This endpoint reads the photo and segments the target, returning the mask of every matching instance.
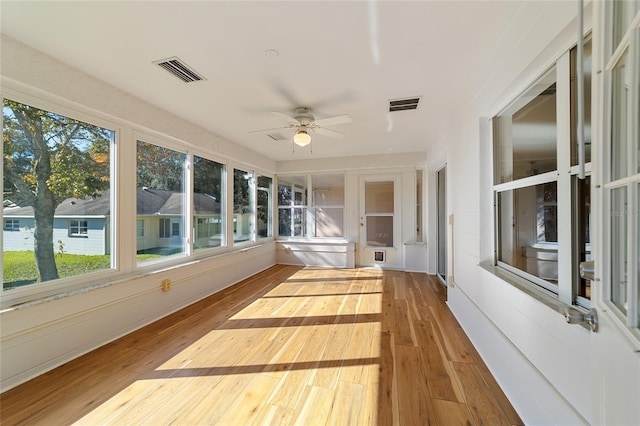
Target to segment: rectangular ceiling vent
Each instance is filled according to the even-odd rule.
[[[267,136],[276,141],[280,141],[285,140],[288,138],[286,137],[280,133],[270,133],[272,134],[267,134]]]
[[[183,62],[179,58],[175,57],[164,59],[153,62],[184,82],[186,83],[198,81],[207,80],[205,78]]]
[[[399,99],[395,100],[391,100],[389,104],[389,112],[398,111],[413,110],[417,109],[419,101],[420,101],[420,97],[412,97],[414,98]]]

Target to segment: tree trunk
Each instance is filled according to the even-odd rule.
[[[38,282],[50,281],[58,278],[58,273],[55,258],[53,243],[53,226],[55,206],[51,205],[45,208],[41,206],[34,208],[35,217],[34,243],[35,259],[37,268]]]
[[[50,281],[58,278],[58,273],[54,255],[53,242],[53,226],[55,211],[57,204],[55,197],[51,190],[49,189],[47,181],[51,176],[51,153],[42,134],[41,129],[38,129],[38,136],[34,138],[32,142],[35,156],[34,167],[36,182],[35,201],[33,204],[35,224],[34,239],[34,243],[35,259],[37,268],[38,282]]]

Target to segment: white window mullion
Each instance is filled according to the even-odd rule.
[[[628,255],[627,261],[628,267],[628,274],[627,278],[628,286],[628,301],[627,324],[629,327],[636,328],[640,325],[638,323],[639,317],[639,306],[640,301],[638,296],[640,283],[638,281],[638,241],[639,239],[638,232],[640,232],[638,224],[639,220],[638,216],[639,212],[636,209],[638,205],[638,184],[631,184],[628,188],[628,225],[629,234],[627,251]]]
[[[185,182],[184,189],[185,193],[183,214],[184,218],[184,226],[183,233],[185,253],[190,257],[193,253],[193,242],[195,237],[194,216],[194,201],[193,188],[194,190],[193,154],[187,152],[185,160]]]
[[[556,61],[556,86],[557,90],[556,103],[557,131],[557,182],[558,250],[558,298],[566,304],[573,304],[572,259],[572,212],[571,179],[571,107],[570,84],[570,55],[568,51]]]
[[[306,175],[306,185],[305,208],[306,222],[305,233],[304,237],[310,237],[314,235],[314,231],[313,226],[315,223],[315,212],[312,204],[313,194],[312,179],[311,175]]]

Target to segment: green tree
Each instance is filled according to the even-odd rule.
[[[64,200],[70,197],[80,198],[100,196],[110,185],[109,150],[113,132],[102,128],[10,100],[3,100],[3,155],[4,177],[3,188],[9,192],[5,196],[16,202],[31,206],[34,211],[35,227],[33,231],[35,260],[37,268],[37,278],[39,282],[57,279],[58,273],[55,261],[53,239],[53,224],[56,207]]]
[[[140,141],[137,141],[137,185],[138,189],[145,187],[179,192],[183,191],[184,171],[184,166],[186,155],[180,152],[158,146]]]

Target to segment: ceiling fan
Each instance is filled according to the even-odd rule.
[[[352,123],[351,117],[347,115],[342,115],[316,120],[307,107],[300,107],[295,109],[293,116],[279,112],[273,112],[276,114],[287,119],[290,124],[276,128],[257,130],[249,133],[265,132],[282,129],[297,129],[293,137],[293,142],[299,146],[303,147],[311,143],[311,137],[310,133],[316,133],[327,136],[337,138],[343,137],[344,133],[329,129],[326,127],[342,124]]]

